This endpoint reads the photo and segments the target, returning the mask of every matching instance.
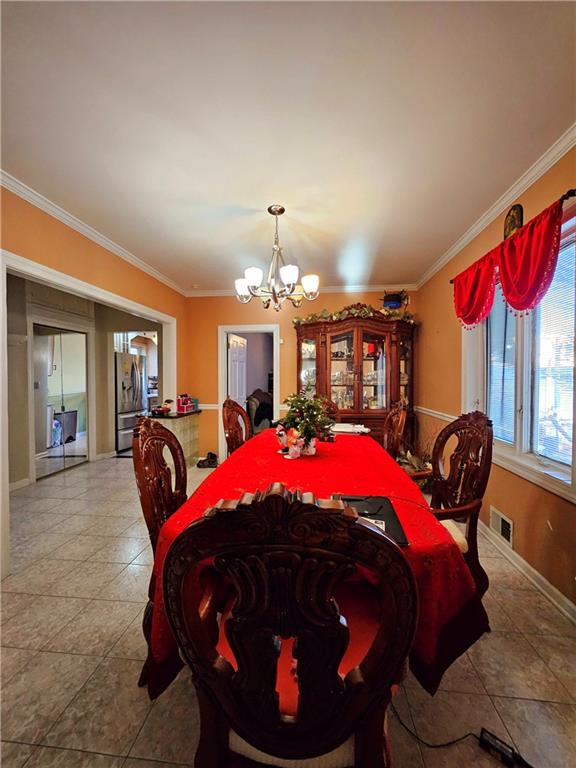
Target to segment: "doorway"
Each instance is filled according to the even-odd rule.
[[[32,361],[35,474],[37,479],[47,476],[84,462],[88,460],[87,377],[87,338],[85,333],[34,323],[33,329]]]
[[[279,419],[279,325],[243,325],[219,327],[219,411],[226,397],[233,399],[247,411],[255,434],[269,427],[274,419]],[[219,453],[222,460],[226,455],[224,437],[220,413]]]

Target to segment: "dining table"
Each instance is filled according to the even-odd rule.
[[[447,668],[486,632],[490,631],[488,618],[460,549],[430,509],[419,487],[379,443],[368,435],[338,434],[333,442],[318,442],[316,455],[290,459],[281,453],[274,429],[268,429],[248,440],[213,471],[178,510],[169,517],[160,530],[155,552],[150,595],[152,602],[151,630],[148,634],[148,653],[143,676],[151,698],[156,698],[171,684],[183,666],[164,606],[163,591],[163,569],[167,553],[182,532],[224,499],[239,499],[243,494],[266,490],[273,483],[281,483],[290,489],[313,493],[317,499],[327,499],[335,495],[351,496],[368,495],[388,497],[409,542],[402,550],[413,572],[417,586],[419,610],[416,632],[409,660],[410,669],[423,688],[431,694],[435,693]]]

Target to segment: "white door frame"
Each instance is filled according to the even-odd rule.
[[[222,420],[222,406],[227,394],[227,333],[235,333],[241,335],[253,333],[271,333],[273,338],[273,369],[274,381],[273,404],[273,415],[275,420],[279,419],[280,407],[280,324],[234,324],[232,325],[218,325],[218,451],[220,462],[226,458],[227,452]]]
[[[100,303],[149,319],[162,325],[163,396],[175,399],[177,391],[177,327],[176,318],[153,308],[143,305],[107,290],[98,287],[4,249],[0,249],[0,533],[1,537],[0,560],[2,578],[9,573],[10,530],[9,499],[8,407],[7,332],[6,277],[9,272]],[[92,431],[92,446],[96,446],[96,430],[95,425]]]

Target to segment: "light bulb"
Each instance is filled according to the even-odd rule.
[[[248,287],[248,281],[244,278],[240,278],[235,280],[235,286],[236,292],[238,296],[246,296],[250,295]]]
[[[303,289],[306,295],[311,295],[317,293],[319,288],[319,275],[314,274],[303,275],[301,280]]]
[[[280,267],[280,276],[285,286],[286,285],[294,285],[298,282],[299,270],[297,265],[289,264]]]
[[[263,276],[263,272],[261,268],[255,267],[250,267],[245,270],[245,278],[247,285],[253,288],[258,288],[262,284]]]

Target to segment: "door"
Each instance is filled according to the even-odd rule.
[[[45,453],[47,449],[52,447],[52,426],[54,409],[49,401],[49,380],[53,377],[58,388],[57,394],[61,397],[60,377],[54,376],[54,335],[43,333],[41,328],[35,325],[33,340],[33,377],[34,397],[35,451],[36,455]]]
[[[228,396],[239,404],[244,408],[246,407],[246,378],[247,339],[229,332],[228,337]]]
[[[86,337],[84,333],[55,328],[35,323],[33,327],[33,376],[34,398],[35,469],[37,479],[83,462],[87,460],[87,391],[86,368]]]

